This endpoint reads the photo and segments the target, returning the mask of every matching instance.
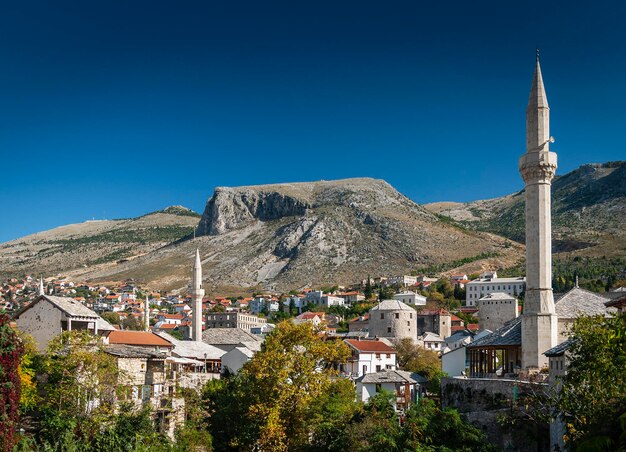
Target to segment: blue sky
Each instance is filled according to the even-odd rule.
[[[346,1],[285,2],[143,1],[26,1],[0,3],[0,155],[2,163],[0,241],[85,219],[131,217],[178,203],[200,211],[215,187],[366,176],[384,179],[418,203],[446,200],[465,201],[503,195],[523,188],[516,161],[524,151],[525,109],[533,71],[535,46],[541,49],[543,73],[552,113],[552,132],[562,175],[583,163],[626,159],[624,130],[626,97],[626,1],[590,1],[584,8],[565,1],[486,2]]]

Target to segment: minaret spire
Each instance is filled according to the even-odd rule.
[[[202,268],[199,250],[197,247],[193,269],[192,293],[193,303],[192,311],[193,315],[191,339],[197,341],[202,341],[202,302],[205,292],[202,286]]]
[[[551,183],[557,167],[557,154],[549,151],[550,138],[549,131],[549,109],[537,51],[535,70],[526,115],[526,153],[519,159],[519,170],[525,182],[526,256],[526,286],[522,327],[522,368],[547,366],[547,359],[542,353],[556,345],[557,339],[557,321],[552,290],[551,219]]]
[[[39,295],[45,295],[45,290],[44,286],[43,279],[44,278],[40,277],[39,285],[38,289]]]
[[[144,305],[144,331],[149,331],[150,324],[149,321],[149,294],[147,290]]]

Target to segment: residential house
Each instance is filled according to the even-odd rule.
[[[87,330],[94,334],[105,337],[115,330],[113,326],[104,320],[96,313],[82,304],[71,298],[46,295],[40,295],[33,302],[26,306],[16,314],[14,319],[19,330],[27,333],[33,337],[40,352],[44,352],[52,339],[64,331],[77,330]]]
[[[413,306],[425,306],[427,298],[423,296],[418,293],[411,291],[404,291],[394,295],[392,299],[398,300],[408,305]]]
[[[399,370],[395,370],[386,369],[378,372],[363,375],[356,380],[356,389],[358,401],[367,402],[370,398],[383,391],[391,392],[395,395],[393,402],[395,411],[402,412],[407,410],[411,404],[416,403],[421,395],[425,394],[427,380],[418,374]]]
[[[422,345],[426,349],[438,352],[442,350],[444,342],[444,339],[439,335],[435,333],[431,332],[427,332],[417,338],[418,344]]]
[[[263,341],[262,336],[255,335],[247,331],[240,328],[209,328],[204,331],[202,336],[203,342],[214,346],[227,352],[238,346],[244,346],[254,351],[259,350]]]
[[[395,370],[397,353],[395,349],[387,342],[379,339],[345,339],[344,341],[349,347],[351,351],[351,356],[346,365],[342,365],[342,371],[355,379],[369,373],[378,372],[385,369],[391,370]]]

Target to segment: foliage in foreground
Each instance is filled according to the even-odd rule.
[[[15,440],[15,427],[19,419],[20,381],[20,375],[18,370],[23,347],[21,343],[14,331],[9,325],[10,319],[8,315],[0,313],[0,450],[5,451],[11,450]]]

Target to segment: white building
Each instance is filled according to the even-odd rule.
[[[431,332],[427,332],[418,338],[418,343],[422,344],[424,348],[434,351],[438,352],[442,350],[444,341],[438,334]]]
[[[395,394],[393,402],[395,411],[404,411],[413,403],[417,402],[421,394],[425,392],[426,379],[418,374],[397,370],[383,370],[379,372],[365,374],[356,380],[356,385],[357,399],[363,402],[367,402],[372,397],[380,392],[385,391]]]
[[[336,296],[328,295],[323,295],[321,298],[321,305],[326,307],[337,306],[344,306],[345,302],[344,298]]]
[[[396,276],[391,276],[386,279],[385,285],[398,285],[406,287],[409,286],[416,285],[418,281],[417,280],[417,276],[405,275],[400,275]]]
[[[425,306],[427,298],[417,293],[410,291],[405,291],[394,295],[393,298],[402,302],[408,305],[415,306]]]
[[[279,301],[268,298],[262,297],[255,297],[249,304],[249,309],[251,313],[256,314],[260,314],[265,308],[269,312],[278,312],[280,308]]]
[[[466,306],[476,306],[479,299],[494,292],[500,292],[516,297],[520,294],[525,291],[526,281],[526,277],[504,278],[498,278],[496,272],[487,272],[484,276],[471,281],[466,284]]]
[[[347,373],[353,378],[357,378],[369,373],[379,372],[382,370],[395,370],[396,366],[396,353],[395,349],[385,342],[377,339],[345,339],[344,341],[350,348],[352,354],[347,363],[344,367],[343,371]]]
[[[254,355],[255,351],[243,346],[239,346],[234,348],[222,355],[221,360],[223,372],[227,372],[233,375],[238,373],[245,363],[247,363]]]

